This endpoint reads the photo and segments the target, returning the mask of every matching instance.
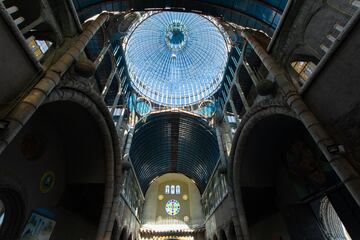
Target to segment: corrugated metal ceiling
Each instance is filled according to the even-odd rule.
[[[219,152],[216,135],[212,128],[208,126],[207,122],[199,118],[189,114],[178,112],[164,112],[148,116],[145,121],[139,122],[136,126],[130,152],[130,157],[142,189],[145,192],[150,182],[158,176],[172,172],[182,173],[195,181],[201,192],[205,189],[207,182],[213,171],[219,158]]]

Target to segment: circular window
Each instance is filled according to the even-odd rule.
[[[204,100],[200,105],[200,111],[203,116],[207,118],[210,118],[215,114],[216,106],[214,102],[215,101],[209,100]]]
[[[144,116],[150,113],[151,109],[151,103],[146,99],[141,97],[136,100],[136,106],[135,104],[136,110],[136,111],[140,116]]]
[[[179,214],[180,210],[180,204],[177,200],[173,200],[173,199],[167,202],[165,207],[166,213],[172,216],[174,216],[178,214]]]

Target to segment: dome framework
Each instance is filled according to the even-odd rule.
[[[132,86],[139,94],[160,105],[172,107],[177,107],[191,105],[198,103],[211,96],[218,90],[221,85],[228,58],[228,48],[224,34],[210,19],[198,14],[183,12],[159,12],[150,16],[140,23],[128,37],[125,47],[125,57]]]

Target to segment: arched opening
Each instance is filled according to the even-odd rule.
[[[193,181],[185,175],[177,173],[168,173],[157,178],[152,182],[145,195],[145,203],[143,213],[143,227],[156,232],[163,232],[189,230],[195,229],[202,225],[204,219],[202,211],[200,191]],[[181,194],[178,195],[176,191],[166,194],[167,186],[179,186],[181,189]]]
[[[337,184],[340,181],[300,121],[286,114],[270,114],[266,116],[260,114],[248,121],[249,125],[245,124],[240,134],[234,159],[234,174],[235,196],[238,208],[243,208],[247,222],[249,234],[252,238],[264,239],[277,237],[287,239],[301,234],[305,237],[322,239],[322,232],[310,204],[314,199],[314,195],[326,190]],[[311,228],[311,231],[305,230]]]
[[[220,231],[220,240],[227,240],[226,234],[224,230],[222,228]]]
[[[216,234],[213,236],[213,240],[218,240],[218,238]]]
[[[39,60],[44,56],[46,52],[48,52],[51,47],[53,44],[53,42],[46,40],[40,40],[34,39],[29,42],[29,47],[32,51],[35,57]]]
[[[102,137],[102,132],[94,118],[85,108],[77,104],[69,102],[53,102],[43,106],[40,112],[44,117],[55,116],[61,116],[61,118],[51,118],[52,125],[56,126],[58,138],[62,140],[62,156],[64,164],[61,173],[56,174],[62,182],[63,191],[58,204],[55,208],[58,215],[65,217],[66,221],[58,221],[53,234],[60,237],[78,224],[73,224],[80,219],[85,220],[84,226],[86,226],[92,234],[96,234],[103,206],[105,177],[106,167],[105,169],[106,155],[111,154],[104,146],[104,137]],[[72,212],[72,217],[65,216],[62,209]],[[74,228],[73,235],[78,232]],[[85,233],[77,233],[82,237]]]
[[[315,56],[317,54],[314,54],[313,49],[306,45],[302,46],[298,46],[292,53],[291,56],[288,60],[288,65],[286,66],[288,70],[288,72],[292,79],[300,85],[298,86],[303,86],[308,80],[311,76],[312,74],[315,70],[319,62],[319,58]]]
[[[131,233],[128,238],[128,240],[133,240],[132,237],[132,233]]]
[[[19,201],[19,197],[4,198],[2,196],[8,197],[9,193],[2,193],[0,185],[0,197],[5,207],[5,215],[1,229],[1,239],[16,239],[22,232],[22,237],[30,237],[35,235],[31,222],[36,221],[39,225],[43,220],[49,225],[48,236],[65,239],[75,238],[92,237],[96,235],[103,205],[104,195],[105,174],[106,170],[105,163],[107,158],[113,154],[109,148],[105,148],[104,135],[96,120],[90,112],[78,103],[67,101],[59,101],[46,104],[40,107],[11,143],[0,156],[0,169],[5,173],[1,175],[1,183],[31,194],[25,195],[26,209],[23,213],[24,207],[11,207]],[[12,220],[10,230],[7,230],[8,219]],[[21,224],[25,229],[18,229]],[[22,225],[25,219],[28,223]],[[16,196],[12,192],[10,196]]]
[[[311,77],[312,73],[314,72],[316,68],[316,64],[314,62],[310,61],[295,61],[291,62],[291,64],[292,69],[296,72],[297,75],[296,78],[300,84],[301,85],[305,84],[307,80]]]

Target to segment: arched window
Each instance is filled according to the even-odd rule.
[[[170,187],[171,186],[167,185],[165,187],[165,194],[170,194]]]
[[[181,194],[181,189],[179,185],[177,185],[176,188],[176,194]]]
[[[301,85],[305,83],[314,71],[316,67],[316,66],[313,62],[309,61],[295,61],[291,63],[292,68],[299,74],[300,82]]]
[[[52,42],[48,41],[41,40],[37,40],[33,38],[29,43],[29,46],[34,55],[38,60],[42,58],[43,56],[49,49],[52,45]]]
[[[173,185],[171,185],[171,194],[175,194],[175,186]]]

